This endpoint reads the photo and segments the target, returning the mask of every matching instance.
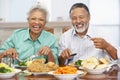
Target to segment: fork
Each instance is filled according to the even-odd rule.
[[[74,53],[70,55],[69,59],[73,58],[76,54],[77,56],[77,53]]]
[[[92,38],[89,34],[88,36],[87,34],[88,38]]]
[[[37,53],[36,55],[33,55],[28,59],[32,60],[33,60],[33,59],[38,57]]]
[[[15,59],[20,62],[25,62],[17,57]]]

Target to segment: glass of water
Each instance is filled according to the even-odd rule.
[[[13,58],[8,57],[10,56],[5,56],[5,57],[1,59],[1,62],[6,64],[10,66],[11,67],[13,67],[13,62],[14,62]]]

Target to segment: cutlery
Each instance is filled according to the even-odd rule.
[[[37,53],[36,55],[33,55],[28,59],[32,60],[33,60],[33,59],[38,57]]]
[[[74,53],[70,55],[69,59],[73,58],[76,54],[77,56],[77,53]]]
[[[74,56],[78,53],[74,53],[69,56]]]
[[[92,38],[89,34],[88,36],[87,34],[88,38]]]
[[[24,62],[24,61],[20,59],[17,57],[16,56],[16,60],[20,62]]]

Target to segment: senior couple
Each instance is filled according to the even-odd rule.
[[[70,20],[71,18],[72,28],[67,31],[64,33],[62,35],[59,41],[59,43],[57,43],[57,39],[50,33],[44,30],[45,25],[47,21],[47,10],[38,5],[30,10],[28,14],[28,18],[27,18],[29,26],[28,28],[20,29],[16,30],[4,43],[0,49],[0,59],[7,56],[13,58],[13,59],[20,58],[20,59],[25,61],[31,56],[36,54],[39,56],[36,58],[45,58],[47,63],[48,62],[51,61],[57,64],[61,65],[65,65],[71,63],[69,62],[74,62],[80,59],[86,59],[92,56],[99,58],[100,57],[106,57],[111,60],[115,60],[119,58],[120,58],[120,56],[119,47],[111,43],[111,40],[108,39],[110,38],[104,37],[106,35],[104,34],[99,33],[99,29],[98,31],[89,26],[90,18],[90,13],[88,8],[85,4],[81,3],[74,3],[69,12]],[[70,55],[76,53],[76,55],[71,59],[70,60]],[[16,61],[15,61],[16,63],[18,62]]]

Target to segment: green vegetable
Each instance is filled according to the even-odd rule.
[[[26,63],[27,62],[19,62],[19,66],[27,66]]]
[[[0,73],[4,73],[13,72],[11,70],[4,67],[0,67]]]
[[[77,66],[81,66],[82,60],[79,60],[75,62],[76,67]]]

